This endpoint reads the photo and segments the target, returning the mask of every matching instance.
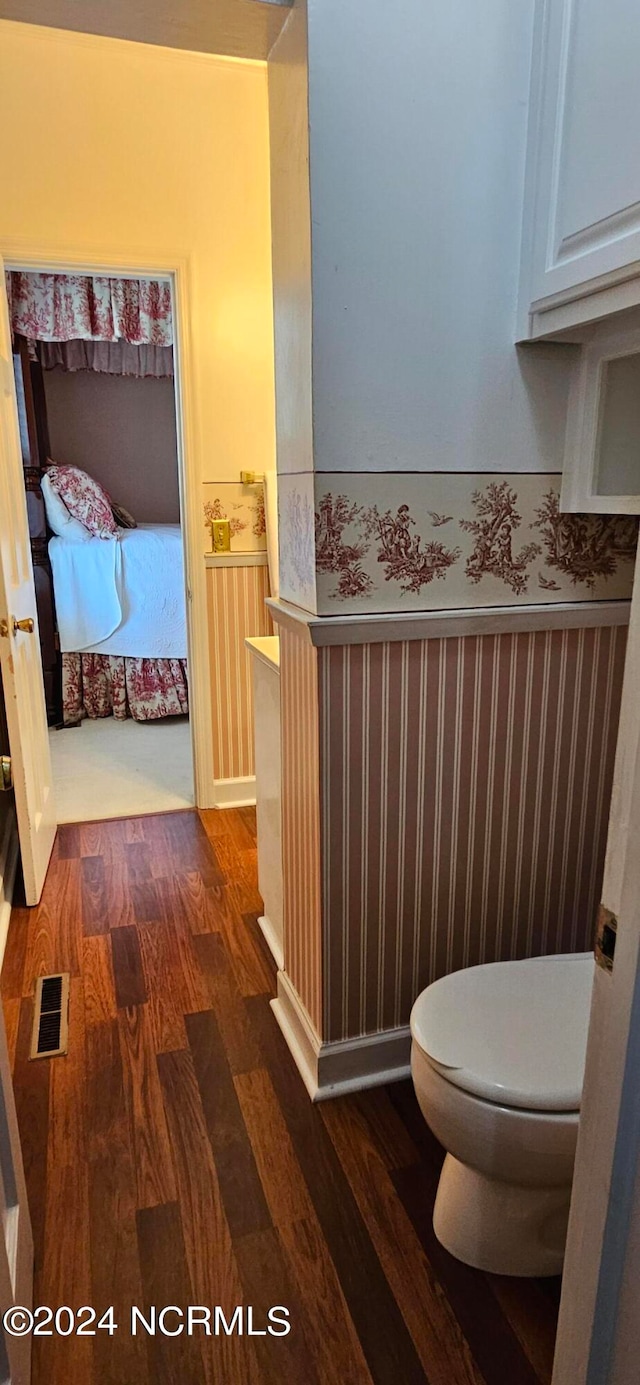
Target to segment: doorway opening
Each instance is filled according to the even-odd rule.
[[[193,693],[189,686],[178,370],[174,347],[172,279],[113,274],[43,273],[15,266],[6,275],[29,531],[35,582],[43,676],[58,821],[70,822],[189,808],[195,803],[191,724]]]

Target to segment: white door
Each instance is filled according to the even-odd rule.
[[[16,808],[27,904],[39,902],[56,831],[56,821],[34,588],[12,360],[7,301],[4,289],[4,266],[0,258],[0,660],[14,780]]]
[[[639,1379],[640,1323],[638,1304],[640,1264],[640,1105],[638,1099],[640,1060],[640,555],[636,567],[602,896],[602,903],[618,919],[613,970],[596,967],[581,1115],[553,1379],[553,1385],[632,1385]]]

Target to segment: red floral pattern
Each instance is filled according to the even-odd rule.
[[[62,657],[62,683],[63,721],[65,726],[77,725],[83,718],[98,719],[112,715],[120,721],[130,717],[138,721],[148,721],[176,715],[186,715],[189,709],[188,696],[187,661],[183,659],[153,659],[73,653],[64,653]]]
[[[455,564],[460,556],[461,551],[458,547],[448,548],[438,540],[428,540],[423,545],[420,533],[411,534],[411,528],[417,525],[407,505],[402,503],[394,516],[390,510],[381,514],[375,505],[366,512],[365,531],[374,535],[378,543],[377,561],[384,565],[385,581],[397,580],[403,593],[419,592],[436,578],[443,580],[449,568]],[[447,518],[437,517],[438,524],[447,523]]]
[[[265,499],[263,490],[258,493],[256,498],[256,502],[253,508],[255,517],[252,529],[253,534],[258,538],[266,535],[266,522]]]
[[[425,473],[419,477],[357,475],[344,476],[344,490],[320,493],[315,516],[315,567],[318,577],[317,591],[304,592],[290,556],[301,551],[305,532],[292,524],[296,494],[285,495],[281,507],[281,572],[283,584],[294,600],[315,595],[320,614],[329,614],[336,601],[355,612],[360,601],[365,609],[393,609],[400,598],[415,610],[426,588],[432,587],[425,609],[533,601],[626,599],[630,596],[638,527],[635,517],[561,514],[555,476],[532,473],[468,478],[466,474]],[[372,503],[377,491],[385,498],[396,489],[403,502],[392,508]],[[440,595],[432,590],[440,583],[447,589]]]
[[[316,564],[318,571],[336,574],[338,578],[336,594],[342,598],[366,594],[374,586],[371,577],[363,570],[361,561],[370,546],[364,539],[354,543],[346,543],[343,536],[345,530],[361,516],[363,511],[357,504],[348,502],[344,494],[334,497],[330,492],[321,498],[315,517]]]
[[[524,545],[517,554],[513,550],[514,533],[523,520],[516,508],[517,495],[505,481],[498,483],[492,482],[482,491],[474,491],[472,498],[477,518],[460,520],[460,528],[474,535],[474,548],[466,563],[466,575],[476,585],[484,575],[491,575],[500,579],[518,595],[528,590],[528,569],[533,559],[541,553],[540,545],[534,542]]]
[[[321,498],[316,516],[316,564],[319,571],[334,573],[339,578],[334,594],[343,599],[366,594],[373,589],[373,580],[361,565],[374,539],[377,549],[377,562],[383,565],[386,583],[396,579],[403,593],[419,592],[436,578],[442,580],[460,556],[460,548],[448,548],[438,540],[429,540],[423,544],[420,534],[410,532],[416,523],[406,503],[400,506],[395,515],[389,510],[381,513],[376,506],[365,508],[349,502],[344,495],[334,496],[329,492]],[[357,525],[361,536],[358,542],[346,543],[343,532],[352,525]],[[448,518],[437,517],[440,523],[448,523]]]
[[[12,330],[32,340],[47,341],[93,340],[106,341],[122,340],[137,345],[149,344],[163,346],[173,346],[171,289],[168,281],[57,274],[42,274],[13,271],[6,275]]]
[[[229,529],[231,537],[239,534],[247,528],[247,524],[236,516],[229,518],[223,507],[221,499],[217,497],[213,500],[204,502],[204,508],[205,520],[209,525],[214,521],[225,520],[229,519]],[[237,509],[242,508],[236,504],[232,504],[230,508]]]
[[[114,519],[109,495],[100,484],[79,468],[65,464],[61,465],[53,464],[47,469],[47,475],[51,485],[73,518],[79,521],[94,536],[105,539],[117,537],[118,527]]]
[[[575,514],[561,514],[558,493],[550,489],[544,496],[542,505],[536,512],[536,525],[543,538],[548,566],[570,576],[572,584],[583,582],[593,591],[598,577],[606,578],[616,573],[620,561],[632,562],[635,557],[638,535],[638,520],[633,516],[623,517],[603,515]],[[540,578],[540,585],[550,589],[551,583]]]

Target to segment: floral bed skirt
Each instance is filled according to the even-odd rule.
[[[62,657],[62,686],[63,722],[65,726],[77,725],[83,718],[97,719],[111,715],[122,720],[131,717],[139,722],[188,713],[187,661],[183,659],[155,659],[73,653],[64,653]]]

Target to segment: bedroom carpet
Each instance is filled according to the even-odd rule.
[[[117,721],[111,717],[93,721],[85,720],[80,727],[49,732],[58,821],[64,823],[111,818],[189,808],[194,802],[192,757],[188,717],[170,718],[153,722]]]

